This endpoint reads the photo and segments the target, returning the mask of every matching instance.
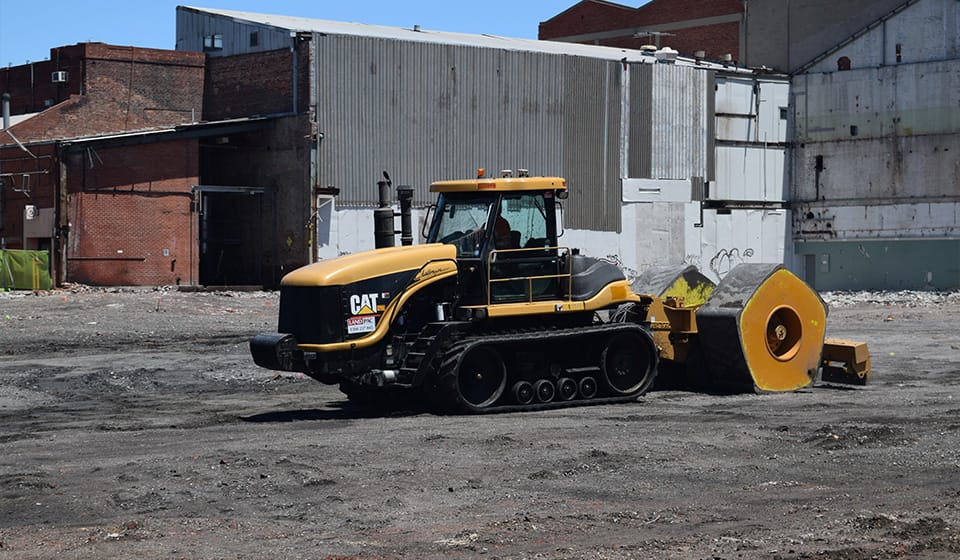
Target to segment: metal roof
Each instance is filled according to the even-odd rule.
[[[130,131],[73,137],[60,138],[23,142],[23,146],[31,146],[60,143],[70,150],[72,146],[84,146],[90,144],[109,144],[118,146],[139,144],[183,138],[195,138],[218,135],[253,131],[268,126],[279,117],[273,116],[260,116],[229,119],[217,121],[209,121]],[[3,129],[0,133],[8,133],[10,129]],[[0,147],[13,145],[0,143]],[[16,139],[11,132],[10,137]]]
[[[306,32],[333,35],[372,37],[426,43],[494,48],[508,50],[567,55],[627,62],[656,62],[654,52],[556,41],[547,41],[504,37],[490,34],[471,34],[423,29],[418,27],[412,29],[350,22],[346,22],[298,17],[186,6],[178,6],[177,10],[187,10],[202,14],[211,14],[229,18],[239,22],[251,23],[294,32]],[[742,72],[747,71],[738,67],[703,61],[697,62],[693,59],[678,57],[676,63],[732,72]]]

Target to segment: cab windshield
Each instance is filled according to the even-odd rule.
[[[479,197],[445,195],[439,208],[432,241],[451,244],[457,247],[457,258],[476,257],[480,255],[492,204],[489,196]]]
[[[430,241],[451,244],[457,247],[457,258],[479,257],[483,253],[485,241],[489,244],[489,249],[499,251],[548,247],[556,245],[556,238],[548,232],[555,231],[554,216],[547,209],[547,198],[553,194],[548,192],[505,193],[499,196],[480,195],[469,193],[446,193],[442,195],[432,229]],[[488,224],[493,224],[494,235],[488,236],[486,232]],[[516,254],[513,256],[532,256]]]

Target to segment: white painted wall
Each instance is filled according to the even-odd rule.
[[[921,0],[847,45],[832,53],[811,67],[807,73],[837,72],[837,61],[842,57],[848,57],[852,68],[873,68],[881,66],[953,59],[957,58],[960,53],[960,3],[955,0]],[[896,60],[898,44],[900,48],[900,61]]]

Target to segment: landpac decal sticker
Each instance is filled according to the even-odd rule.
[[[372,332],[376,329],[378,312],[383,310],[378,308],[377,302],[379,293],[369,293],[367,294],[355,294],[350,296],[349,301],[349,309],[351,316],[346,320],[347,334],[358,334]]]

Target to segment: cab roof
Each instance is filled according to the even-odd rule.
[[[558,177],[505,177],[501,178],[479,178],[463,180],[434,181],[430,187],[430,192],[470,192],[493,191],[534,191],[553,190],[557,191],[566,190],[566,179]]]

